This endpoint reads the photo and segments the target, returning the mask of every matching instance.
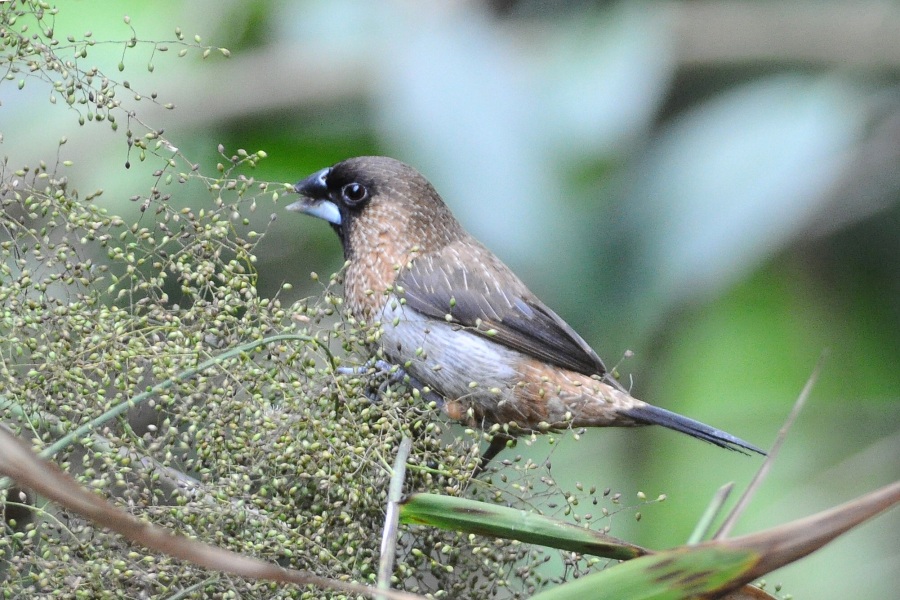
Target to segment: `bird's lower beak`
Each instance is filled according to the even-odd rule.
[[[324,220],[336,226],[340,226],[342,222],[341,214],[337,206],[332,202],[328,200],[322,200],[305,197],[287,206],[286,210],[307,214]]]

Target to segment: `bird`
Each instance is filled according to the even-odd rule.
[[[730,450],[766,454],[763,450],[733,435],[634,397],[613,377],[595,351],[574,329],[537,297],[507,265],[462,227],[433,186],[415,169],[395,159],[382,156],[352,157],[315,172],[292,186],[300,198],[285,209],[324,219],[338,235],[345,257],[344,302],[355,320],[381,328],[377,344],[388,362],[399,367],[417,387],[424,389],[450,419],[488,431],[498,431],[482,457],[482,468],[517,435],[585,427],[629,427],[659,425]]]

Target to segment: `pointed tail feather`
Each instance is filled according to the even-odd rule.
[[[732,435],[676,413],[648,404],[644,404],[622,412],[626,415],[642,423],[658,425],[681,432],[723,448],[747,454],[746,450],[762,455],[766,455],[765,451],[743,440]]]

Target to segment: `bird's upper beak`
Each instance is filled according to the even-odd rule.
[[[336,226],[340,226],[342,222],[340,211],[337,205],[329,199],[327,184],[327,177],[331,168],[325,168],[294,184],[294,190],[301,195],[301,199],[287,206],[286,210],[303,213],[320,218]]]

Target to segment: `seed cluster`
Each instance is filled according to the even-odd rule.
[[[480,479],[472,479],[485,433],[447,425],[437,409],[401,384],[384,385],[377,374],[343,375],[335,367],[366,362],[380,334],[350,319],[339,294],[340,274],[323,281],[316,297],[283,305],[280,296],[258,296],[255,248],[266,232],[251,231],[248,216],[261,200],[276,200],[283,186],[255,182],[239,172],[265,158],[265,152],[227,152],[210,176],[166,141],[161,130],[146,127],[118,101],[124,89],[157,103],[155,94],[141,94],[97,70],[81,68],[95,42],[88,31],[81,40],[57,41],[51,28],[56,9],[42,2],[0,2],[0,41],[5,47],[6,80],[31,78],[52,85],[51,104],[62,98],[81,122],[129,123],[124,135],[130,158],[160,161],[148,193],[134,196],[138,218],[108,213],[102,190],[82,195],[67,184],[68,161],[17,168],[0,162],[0,420],[100,497],[149,522],[237,552],[338,579],[374,584],[391,465],[402,437],[414,439],[405,491],[450,494],[533,509],[554,504],[584,526],[604,528],[603,495],[590,488],[564,492],[548,475],[550,467],[517,457],[498,462]],[[0,492],[0,598],[318,598],[343,596],[318,590],[276,587],[214,573],[145,550],[19,488]],[[525,598],[548,584],[598,568],[602,562],[479,536],[402,526],[394,587],[445,598]],[[202,208],[179,208],[170,201],[189,183],[203,184],[209,200]],[[228,352],[248,342],[259,342],[252,352]],[[184,374],[209,360],[210,366],[189,377]],[[135,35],[123,43],[126,50],[141,43]]]

